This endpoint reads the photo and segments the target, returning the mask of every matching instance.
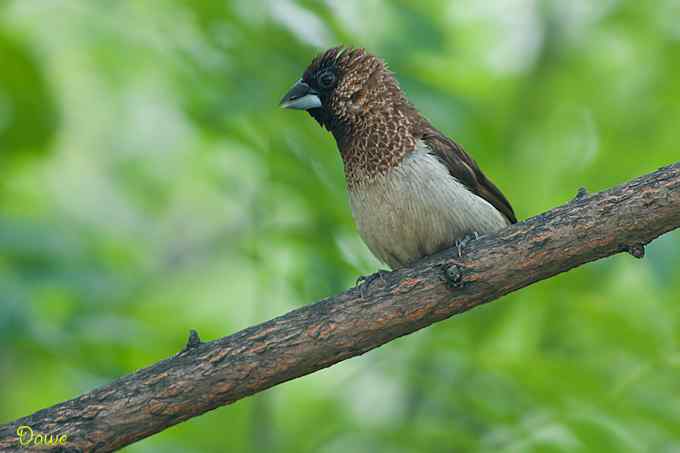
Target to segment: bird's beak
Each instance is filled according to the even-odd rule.
[[[318,93],[307,84],[301,80],[298,80],[283,98],[280,102],[280,107],[284,108],[306,110],[321,107],[322,104]]]

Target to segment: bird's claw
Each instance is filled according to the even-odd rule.
[[[478,232],[474,231],[472,233],[468,234],[461,239],[455,241],[455,245],[457,252],[459,258],[461,258],[463,249],[471,242],[475,240],[479,239],[480,236]]]
[[[361,276],[357,278],[356,282],[355,287],[359,287],[361,293],[361,297],[364,298],[369,287],[375,280],[380,279],[384,285],[386,284],[385,275],[390,272],[385,270],[381,269],[376,272],[372,274],[365,276]]]

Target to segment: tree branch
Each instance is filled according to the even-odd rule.
[[[69,401],[61,403],[0,427],[0,451],[21,451],[16,431],[20,425],[28,425],[37,433],[67,436],[66,447],[41,448],[40,451],[85,451],[108,452],[132,443],[202,413],[366,352],[394,339],[498,298],[510,292],[592,261],[624,251],[642,258],[645,245],[657,237],[680,226],[680,162],[605,192],[589,195],[583,190],[569,203],[504,230],[495,236],[484,236],[469,245],[459,260],[455,250],[448,250],[425,260],[410,268],[393,272],[373,282],[363,294],[356,288],[293,311],[285,315],[212,342],[202,343],[194,332],[185,349],[174,356]]]

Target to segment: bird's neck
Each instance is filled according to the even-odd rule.
[[[415,110],[404,111],[400,109],[387,109],[379,115],[373,114],[355,117],[355,121],[336,125],[331,131],[334,136],[343,160],[346,179],[350,189],[372,182],[377,178],[386,174],[399,163],[415,149],[418,136],[417,131],[424,120]]]

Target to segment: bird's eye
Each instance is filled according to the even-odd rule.
[[[317,81],[320,87],[325,89],[329,89],[334,85],[336,81],[336,77],[334,73],[330,71],[325,71],[318,76]]]

